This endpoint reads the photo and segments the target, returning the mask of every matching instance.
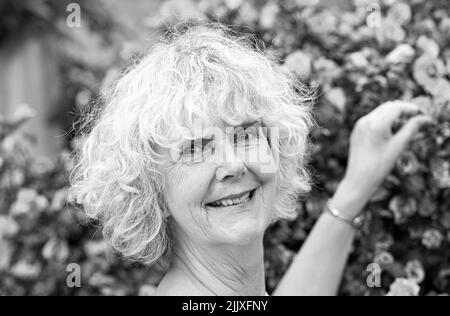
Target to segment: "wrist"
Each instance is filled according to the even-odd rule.
[[[364,224],[364,219],[363,215],[351,216],[349,216],[337,209],[332,205],[332,202],[330,198],[327,203],[325,207],[326,212],[332,216],[337,220],[349,225],[353,228],[357,230],[359,230]]]
[[[338,187],[332,198],[330,199],[330,203],[342,213],[350,217],[355,217],[359,215],[370,198],[370,193],[362,190],[360,185],[355,184],[347,179],[345,177],[338,186]]]

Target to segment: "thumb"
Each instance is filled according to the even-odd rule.
[[[426,115],[421,115],[410,118],[404,126],[393,136],[392,140],[392,144],[393,150],[400,154],[403,150],[408,144],[411,139],[419,130],[423,125],[432,123],[433,119]]]

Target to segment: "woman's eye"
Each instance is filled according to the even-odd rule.
[[[249,129],[251,130],[246,130],[239,134],[235,134],[234,137],[234,143],[237,145],[250,145],[257,141],[259,138],[259,134],[257,129]]]
[[[182,148],[181,155],[184,161],[190,160],[192,161],[196,160],[201,159],[208,150],[211,149],[210,141],[210,140],[205,139],[200,141],[198,140],[192,140]]]

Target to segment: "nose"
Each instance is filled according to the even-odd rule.
[[[229,144],[224,144],[226,145],[222,148],[223,152],[223,159],[220,163],[219,167],[217,168],[215,176],[217,181],[223,181],[228,178],[234,178],[238,179],[242,177],[246,173],[247,169],[243,161],[236,154],[233,146]]]
[[[245,173],[247,169],[240,159],[239,161],[233,162],[227,162],[218,167],[216,173],[216,178],[218,181],[222,181],[228,178],[234,178],[238,179],[242,177]]]

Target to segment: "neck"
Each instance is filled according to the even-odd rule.
[[[265,294],[264,262],[263,257],[263,245],[262,236],[249,244],[237,246],[217,245],[201,246],[195,243],[182,241],[189,239],[180,238],[173,250],[173,261],[170,269],[168,273],[169,277],[176,279],[183,279],[202,295],[215,295],[228,296],[237,295],[256,296]]]

